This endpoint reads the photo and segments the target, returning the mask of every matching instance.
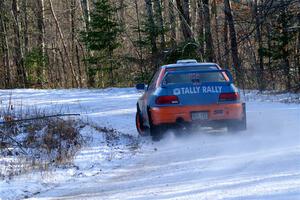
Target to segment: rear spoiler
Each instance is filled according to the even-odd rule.
[[[184,71],[167,71],[162,79],[163,80],[170,74],[185,74],[202,73],[222,73],[224,77],[227,81],[226,83],[230,83],[229,84],[233,83],[233,77],[231,73],[227,70],[225,70],[221,69],[223,70],[200,70]],[[163,86],[163,81],[162,84]]]

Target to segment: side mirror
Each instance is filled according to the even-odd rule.
[[[145,90],[146,86],[144,83],[139,83],[141,84],[137,84],[136,87],[137,90]]]

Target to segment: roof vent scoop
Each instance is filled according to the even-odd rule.
[[[197,60],[193,59],[186,59],[184,60],[179,60],[178,59],[177,64],[185,64],[194,63],[198,63]]]

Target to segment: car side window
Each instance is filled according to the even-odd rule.
[[[152,90],[155,89],[157,80],[159,76],[161,70],[158,70],[154,75],[151,80],[148,87],[148,90]]]

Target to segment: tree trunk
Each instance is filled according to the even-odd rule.
[[[81,4],[83,9],[85,25],[87,27],[85,27],[88,31],[88,25],[90,21],[90,9],[89,0],[81,0]]]
[[[268,66],[269,72],[271,77],[270,77],[272,81],[271,80],[272,85],[272,89],[275,90],[276,88],[275,81],[274,81],[275,79],[274,72],[271,66],[272,66],[272,58],[270,54],[268,56]],[[268,40],[267,41],[268,49],[271,49],[272,36],[270,24],[267,24],[266,28]]]
[[[123,28],[125,28],[125,22],[126,24],[125,19],[125,5],[124,0],[119,0],[119,13],[120,23]]]
[[[211,32],[211,26],[210,22],[211,22],[210,16],[209,1],[210,0],[202,0],[203,2],[203,10],[204,22],[205,32],[204,30],[205,36],[205,53],[207,60],[211,62],[214,61],[214,50],[213,52],[214,47]]]
[[[286,79],[286,88],[289,92],[291,89],[291,82],[292,78],[291,80],[290,67],[290,62],[287,56],[286,58],[285,56],[284,61],[284,72]]]
[[[9,88],[12,86],[11,83],[11,72],[10,61],[9,63],[10,56],[8,44],[7,31],[6,24],[4,19],[6,12],[6,11],[4,8],[4,0],[0,0],[0,32],[4,34],[0,34],[1,47],[3,54],[3,64],[5,68],[5,88]]]
[[[176,45],[176,17],[174,11],[174,2],[173,0],[169,0],[168,6],[169,10],[169,20],[170,28],[169,26],[170,32],[170,40],[172,48],[174,48]]]
[[[145,0],[146,6],[147,22],[150,29],[149,33],[151,46],[152,54],[153,55],[157,53],[156,37],[155,30],[156,29],[154,19],[153,13],[152,2],[151,0]]]
[[[66,44],[64,37],[62,32],[58,21],[53,9],[52,0],[49,0],[50,10],[55,22],[57,29],[59,33],[60,38],[63,46],[64,52],[66,56],[71,72],[72,76],[73,76],[73,80],[75,80],[75,87],[79,87],[79,81],[74,69],[74,67],[69,55]]]
[[[192,35],[191,25],[190,12],[190,4],[189,6],[190,1],[189,3],[190,0],[183,0],[183,12],[184,18],[188,26],[189,31],[191,34]]]
[[[60,73],[60,77],[61,75],[60,79],[65,83],[63,84],[65,88],[66,87],[68,86],[67,73],[66,67],[65,64],[66,63],[64,57],[63,53],[58,47],[57,50],[60,56],[62,64],[62,72],[64,73]],[[57,44],[56,44],[57,46],[59,45]]]
[[[81,64],[81,60],[78,47],[79,46],[75,45],[76,51],[77,69],[78,67],[79,79],[80,87],[81,89],[83,85],[82,80],[82,75]]]
[[[224,28],[223,32],[224,42],[224,49],[223,64],[226,69],[229,69],[229,59],[230,61],[229,54],[229,50],[228,46],[229,48],[228,35],[228,23],[226,19],[224,21]]]
[[[259,62],[259,66],[257,70],[257,81],[259,86],[259,90],[262,91],[265,89],[264,76],[264,67],[263,56],[261,52],[261,51],[263,47],[262,43],[261,26],[261,21],[260,23],[261,18],[261,14],[258,9],[258,1],[256,0],[254,2],[254,11],[256,34],[256,38],[258,45],[258,52]]]
[[[189,0],[183,0],[184,4],[182,6],[181,0],[176,0],[177,8],[179,12],[179,16],[181,24],[181,27],[183,35],[185,41],[189,41],[193,40],[193,38],[190,26],[189,8]]]
[[[300,30],[298,30],[297,41],[298,39],[296,50],[297,59],[296,66],[298,66],[298,81],[300,84]],[[300,12],[298,12],[297,21],[298,19],[298,27],[300,27]],[[300,2],[300,0],[299,0],[299,4]],[[298,86],[300,87],[300,85]],[[300,90],[300,88],[298,89]]]
[[[239,86],[241,86],[242,80],[243,80],[241,66],[240,67],[240,62],[238,54],[238,46],[236,37],[236,33],[234,23],[234,21],[231,8],[229,1],[230,0],[224,0],[225,17],[227,21],[229,26],[229,30],[231,45],[231,54],[234,67]]]
[[[27,10],[28,4],[28,0],[23,0],[23,5],[22,5],[24,16],[24,28],[23,32],[24,44],[24,53],[26,56],[29,50],[29,48],[28,44],[29,46],[28,31],[28,14]]]
[[[161,49],[164,49],[165,47],[165,38],[164,27],[164,23],[163,19],[162,10],[161,1],[159,0],[154,0],[154,4],[156,15],[157,21],[159,25],[160,42]]]
[[[194,34],[195,30],[194,32],[196,25],[197,27],[197,0],[190,0],[190,22],[192,31]]]
[[[142,80],[146,79],[145,78],[146,70],[144,63],[143,65],[143,50],[141,42],[142,42],[142,38],[140,22],[140,16],[138,6],[138,0],[134,0],[136,16],[137,25],[138,41],[138,53],[137,53],[139,61],[138,62]]]
[[[37,0],[38,7],[37,8],[37,25],[39,34],[38,35],[38,42],[39,50],[41,54],[42,58],[42,66],[38,66],[36,70],[37,80],[37,84],[41,85],[43,88],[44,83],[45,65],[45,31],[44,20],[45,16],[44,12],[45,8],[44,4],[44,0]]]
[[[221,51],[220,46],[219,31],[220,33],[219,28],[219,23],[218,18],[217,7],[216,0],[213,0],[212,7],[212,13],[214,17],[215,25],[215,34],[217,49],[217,54],[216,59],[219,64],[221,61]]]
[[[110,71],[109,69],[110,73],[110,86],[113,87],[115,83],[113,72],[113,51],[111,50],[109,50],[110,65]]]
[[[78,0],[78,3],[81,14],[82,15],[81,18],[83,22],[85,31],[87,31],[89,20],[90,22],[89,4],[88,0]],[[85,58],[86,57],[85,54],[86,52],[89,56],[90,52],[89,51],[85,52],[85,50],[82,46],[80,42],[77,43],[82,51],[83,56],[84,60],[83,65],[84,65],[83,67],[84,69],[82,75],[86,76],[85,77],[84,79],[88,80],[90,79],[88,71],[88,66],[86,61]],[[86,81],[82,84],[88,85],[88,82],[90,81]],[[83,81],[84,80],[80,81],[83,82]]]
[[[290,62],[289,58],[290,54],[289,49],[289,41],[285,40],[283,40],[283,49],[282,49],[284,57],[283,59],[284,63],[284,73],[286,80],[286,88],[289,92],[291,89],[292,84],[291,83],[292,79],[290,71]],[[288,29],[290,28],[287,26],[287,22],[288,18],[285,16],[287,15],[283,15],[283,20],[281,21],[282,31],[282,37],[284,38],[288,38],[289,36]],[[288,12],[286,8],[285,8],[283,12]],[[283,3],[283,0],[281,0],[281,3]]]
[[[204,28],[203,10],[203,5],[201,0],[199,0],[197,1],[198,11],[198,27],[199,25],[198,32],[198,38],[199,46],[199,50],[201,54],[202,58],[204,58]]]
[[[26,74],[24,64],[24,57],[21,44],[21,29],[19,19],[19,13],[20,13],[18,4],[18,0],[12,0],[12,11],[14,22],[14,27],[13,25],[14,31],[14,61],[16,65],[17,69],[17,73],[18,87],[26,87],[27,83],[26,82]]]
[[[79,76],[77,76],[78,82],[78,87],[82,87],[82,79],[81,74],[80,63],[77,62],[79,61],[76,61],[78,51],[78,47],[77,47],[75,38],[76,18],[76,10],[77,6],[76,4],[76,0],[70,0],[70,10],[71,8],[70,16],[71,34],[71,51],[72,55],[71,56],[72,60],[72,64],[77,63],[77,67],[79,74]]]

